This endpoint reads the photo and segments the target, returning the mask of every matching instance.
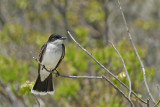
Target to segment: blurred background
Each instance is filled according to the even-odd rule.
[[[124,59],[132,82],[132,88],[138,95],[146,101],[149,97],[143,82],[143,76],[139,61],[136,56],[125,29],[124,23],[116,0],[39,0],[0,0],[0,107],[8,107],[12,106],[17,107],[37,107],[38,105],[35,96],[30,93],[30,89],[36,79],[38,63],[32,59],[32,55],[37,58],[40,48],[52,33],[58,33],[69,38],[65,43],[66,47],[66,54],[64,59],[58,69],[61,74],[68,75],[75,75],[80,76],[87,75],[98,76],[105,75],[121,89],[122,89],[127,96],[128,90],[121,86],[118,82],[99,66],[71,40],[67,33],[67,30],[71,31],[73,35],[92,55],[121,80],[128,85],[123,65],[119,57],[108,41],[112,41]],[[158,87],[160,82],[160,34],[160,0],[121,0],[121,4],[134,41],[145,66],[147,79],[151,92],[156,100],[158,101],[160,91]],[[54,76],[54,82],[56,89],[55,94],[51,96],[50,95],[38,97],[42,106],[43,105],[49,107],[92,107],[128,107],[129,103],[115,89],[104,80],[72,79]],[[131,99],[137,107],[145,107],[137,98],[132,95]]]

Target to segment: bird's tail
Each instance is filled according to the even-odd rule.
[[[50,94],[54,94],[54,90],[52,80],[52,73],[50,73],[48,77],[43,81],[41,81],[40,73],[39,75],[38,73],[38,77],[32,89],[31,88],[31,93],[36,94],[43,95]]]

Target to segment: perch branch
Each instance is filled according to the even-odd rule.
[[[82,79],[102,79],[102,76],[71,76],[59,74],[60,73],[57,74],[57,72],[52,71],[54,70],[48,70],[37,58],[33,57],[32,58],[40,64],[43,68],[44,69],[48,72],[55,74],[59,75],[57,76],[68,78],[75,78],[79,79],[77,78]]]
[[[73,37],[69,31],[68,32],[69,35],[75,43],[84,51],[98,64],[100,66],[112,76],[120,83],[129,90],[129,87],[121,81],[112,73],[98,61],[90,54],[92,53],[90,53],[79,44]],[[131,92],[142,102],[146,104],[148,103],[143,100],[144,99],[139,98],[137,94],[133,91]]]
[[[116,86],[108,79],[103,75],[101,76],[71,76],[59,74],[58,75],[58,76],[67,78],[71,78],[84,79],[102,79],[106,81],[111,85],[119,92],[123,95],[121,96],[123,96],[128,100],[132,107],[133,107],[132,104],[131,100],[129,98]],[[49,71],[51,70],[48,70],[42,63],[41,64],[39,60],[36,59],[38,58],[33,57],[33,59],[39,63],[43,68],[44,69],[49,72],[53,73],[54,74],[58,74],[56,72],[53,72],[53,70]],[[36,96],[36,99],[39,105],[41,104],[39,102]]]
[[[122,9],[121,5],[119,0],[117,0],[118,2],[119,8],[124,22],[126,29],[127,32],[130,40],[131,42],[137,57],[138,57],[138,59],[140,63],[143,73],[143,77],[145,85],[149,95],[154,103],[155,104],[156,104],[155,100],[152,95],[148,86],[145,73],[145,69],[140,57],[137,50],[135,46],[130,32],[128,27],[127,22]]]

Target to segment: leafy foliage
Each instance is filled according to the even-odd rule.
[[[20,86],[20,92],[19,93],[23,95],[29,95],[32,88],[35,82],[33,81],[34,82],[26,81],[25,83]]]

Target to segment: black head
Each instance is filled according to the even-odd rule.
[[[53,34],[49,37],[48,42],[52,42],[59,39],[59,40],[63,40],[67,38],[63,37],[59,34]]]

